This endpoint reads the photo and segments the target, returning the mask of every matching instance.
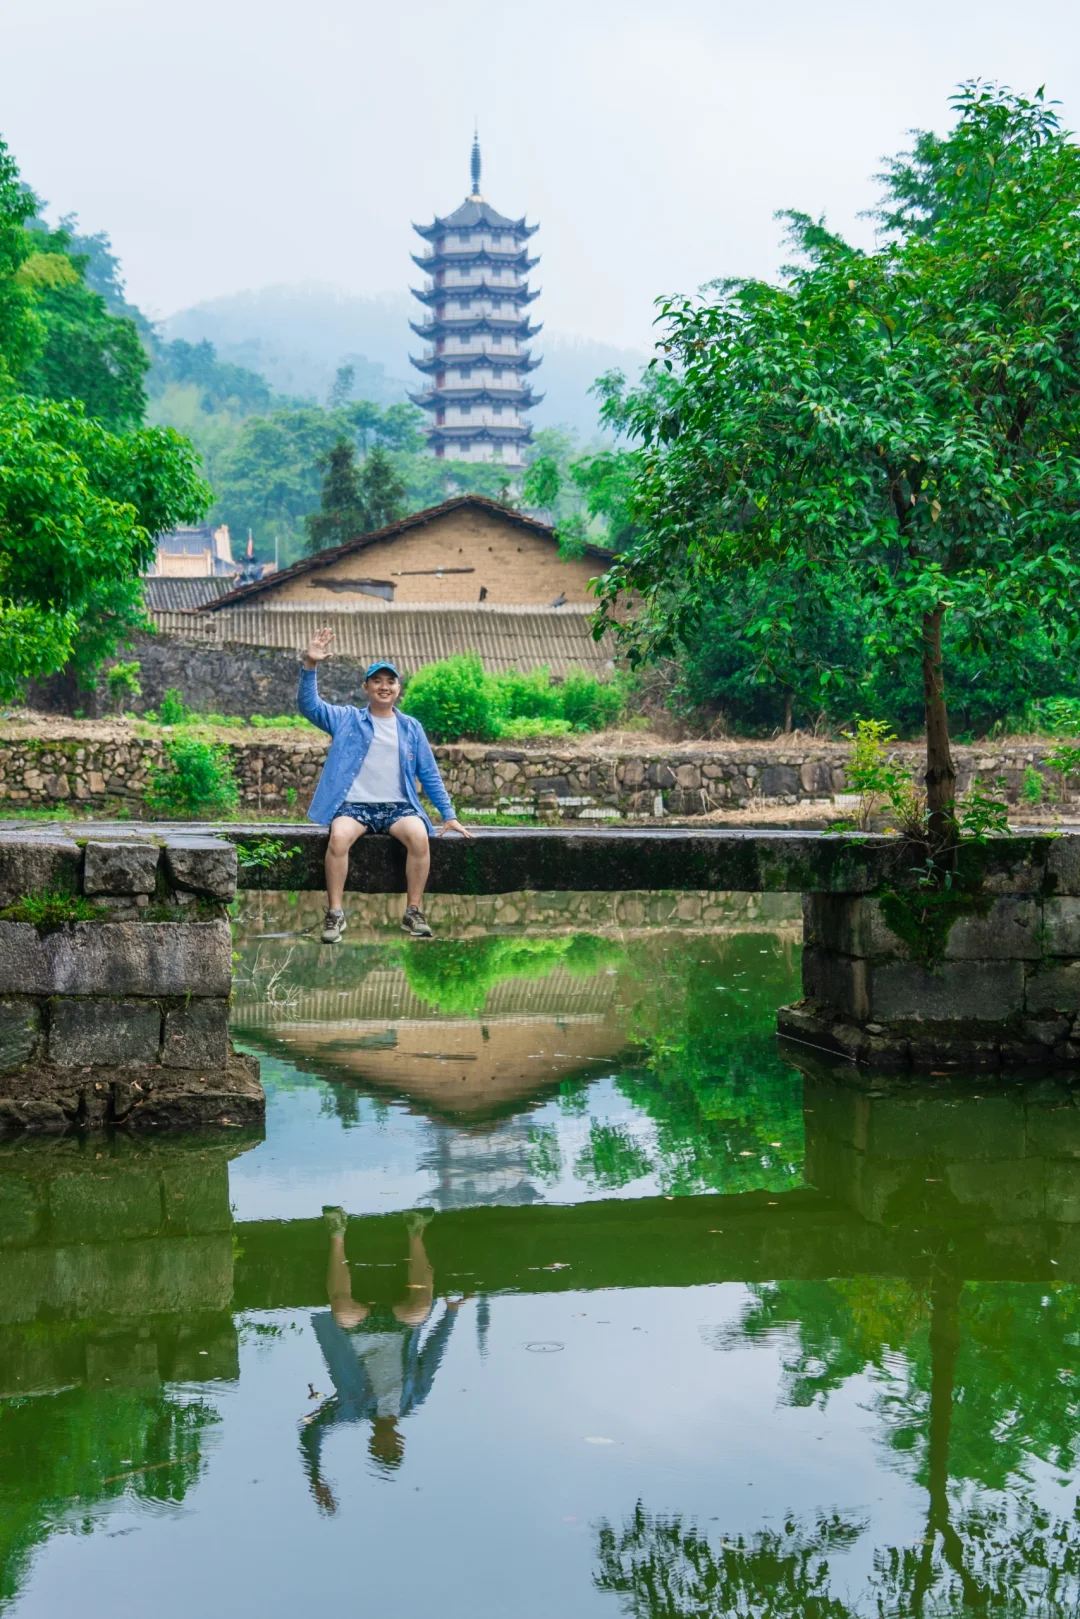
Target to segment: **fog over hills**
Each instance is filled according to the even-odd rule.
[[[164,338],[213,342],[220,358],[261,373],[277,392],[324,401],[338,367],[349,362],[356,370],[355,394],[385,405],[401,399],[422,380],[409,364],[410,351],[419,353],[423,345],[407,325],[420,308],[406,293],[362,297],[325,282],[275,286],[218,297],[180,311],[158,323]],[[546,396],[531,416],[536,427],[567,425],[586,442],[598,433],[596,407],[587,390],[598,375],[616,368],[633,378],[648,359],[647,353],[544,330],[530,345],[544,363],[533,375],[536,389]]]

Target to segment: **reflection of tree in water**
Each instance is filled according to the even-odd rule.
[[[493,989],[500,983],[515,978],[538,979],[558,968],[584,978],[623,960],[623,947],[614,941],[582,933],[555,937],[491,936],[462,941],[439,940],[419,951],[401,946],[398,957],[413,994],[446,1016],[478,1015]]]
[[[777,1190],[800,1184],[804,1150],[801,1078],[776,1055],[775,1008],[796,992],[793,955],[765,934],[681,937],[662,935],[655,940],[635,941],[620,987],[626,1006],[628,1031],[642,1052],[642,1064],[619,1078],[619,1087],[629,1100],[649,1114],[656,1126],[656,1171],[666,1192]]]
[[[202,1400],[185,1401],[161,1392],[79,1388],[54,1394],[0,1401],[0,1604],[14,1598],[24,1584],[32,1551],[58,1529],[90,1533],[95,1523],[94,1508],[127,1495],[143,1501],[179,1504],[194,1485],[202,1468],[201,1443],[205,1428],[220,1420],[214,1407]]]
[[[879,1619],[952,1619],[981,1614],[990,1619],[1074,1619],[1080,1600],[1080,1517],[1056,1518],[1021,1496],[1008,1502],[982,1501],[958,1514],[948,1534],[932,1533],[916,1547],[887,1547],[874,1551],[873,1572],[864,1591],[848,1594],[842,1556],[867,1531],[865,1522],[832,1514],[806,1524],[790,1517],[780,1529],[714,1541],[678,1515],[652,1515],[640,1503],[619,1532],[603,1522],[598,1532],[596,1588],[617,1596],[630,1619],[849,1619],[872,1615]]]
[[[950,1476],[999,1490],[1030,1475],[1033,1460],[1067,1471],[1077,1462],[1080,1412],[1080,1288],[1065,1284],[965,1282],[943,1276],[917,1281],[863,1277],[825,1282],[783,1282],[753,1288],[751,1304],[738,1325],[712,1335],[717,1348],[784,1333],[785,1400],[795,1406],[821,1405],[850,1378],[869,1374],[875,1386],[875,1401],[891,1449],[923,1486],[929,1486],[931,1424],[935,1373],[951,1385],[949,1452]]]
[[[780,1283],[757,1289],[741,1324],[714,1336],[717,1348],[785,1332],[791,1346],[785,1358],[785,1399],[796,1406],[820,1405],[849,1378],[870,1375],[891,1452],[927,1492],[926,1531],[918,1545],[877,1549],[869,1588],[852,1599],[835,1595],[845,1580],[835,1556],[866,1530],[853,1520],[820,1520],[810,1528],[797,1522],[713,1547],[694,1527],[686,1528],[678,1517],[654,1518],[640,1510],[617,1537],[608,1526],[601,1532],[599,1585],[623,1596],[626,1612],[650,1619],[739,1615],[758,1616],[875,1614],[884,1619],[977,1614],[1055,1619],[1080,1612],[1080,1512],[1060,1519],[1024,1494],[1037,1461],[1065,1470],[1076,1462],[1079,1288],[1016,1283],[967,1283],[941,1270],[921,1282],[864,1278],[827,1283]]]
[[[618,1190],[650,1173],[653,1165],[648,1153],[625,1128],[592,1120],[588,1141],[575,1163],[576,1174],[588,1184],[596,1188],[611,1191]]]

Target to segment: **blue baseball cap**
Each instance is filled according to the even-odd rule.
[[[377,660],[369,665],[366,671],[364,678],[365,684],[375,673],[385,670],[391,673],[394,677],[400,681],[401,677],[399,672],[393,664],[386,660]]]

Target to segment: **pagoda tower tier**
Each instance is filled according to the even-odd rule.
[[[430,346],[411,362],[426,378],[425,386],[410,397],[430,414],[427,445],[437,458],[495,462],[517,472],[524,467],[524,451],[532,436],[526,413],[544,396],[533,393],[527,377],[541,363],[522,345],[542,328],[527,315],[527,307],[538,295],[524,279],[539,260],[528,253],[527,242],[538,227],[499,214],[480,194],[480,148],[474,137],[471,159],[472,192],[454,213],[414,229],[430,246],[412,258],[428,277],[423,287],[412,291],[426,311],[422,319],[409,325]]]

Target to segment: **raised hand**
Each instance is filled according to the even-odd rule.
[[[334,638],[334,632],[329,626],[325,626],[315,631],[305,651],[305,665],[309,668],[314,668],[331,655],[331,644]]]

